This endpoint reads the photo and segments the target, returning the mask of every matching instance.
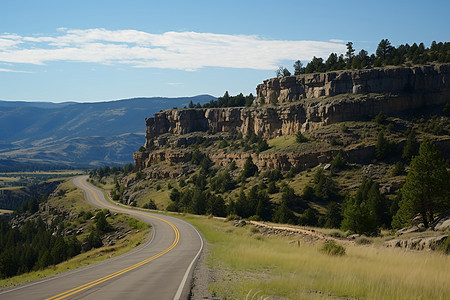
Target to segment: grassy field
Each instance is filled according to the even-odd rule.
[[[24,172],[16,172],[0,173],[0,188],[4,188],[9,189],[16,187],[21,187],[26,185],[39,183],[43,181],[54,180],[62,178],[72,177],[76,175],[84,174],[84,171],[70,170],[63,170],[59,171],[46,171]]]
[[[261,236],[253,226],[247,226],[243,228],[236,228],[228,222],[202,217],[186,216],[185,219],[197,226],[205,236],[210,245],[210,255],[207,262],[217,275],[214,282],[210,285],[210,292],[224,299],[269,299],[273,296],[292,299],[450,299],[450,256],[435,252],[418,252],[387,248],[378,246],[346,245],[346,254],[340,257],[330,256],[319,251],[322,243],[313,244],[302,242],[297,247],[296,237]]]

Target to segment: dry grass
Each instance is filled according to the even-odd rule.
[[[236,228],[229,224],[216,220],[189,216],[185,217],[201,230],[210,244],[210,252],[209,263],[222,277],[210,285],[211,292],[224,299],[244,299],[250,291],[259,291],[261,296],[275,295],[292,299],[317,298],[336,298],[393,299],[450,299],[450,257],[437,252],[417,252],[372,246],[346,245],[346,254],[341,257],[333,257],[319,252],[322,243],[311,244],[302,242],[300,247],[288,242],[294,238],[266,237],[253,233],[249,226],[245,228]]]

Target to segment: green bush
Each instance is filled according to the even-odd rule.
[[[326,254],[336,256],[340,256],[345,255],[345,248],[342,246],[333,241],[328,241],[324,243],[320,250],[321,252]]]
[[[394,164],[394,167],[392,171],[392,176],[396,176],[404,174],[405,168],[404,164],[400,161],[399,161]]]
[[[296,141],[299,143],[309,142],[307,141],[310,140],[299,131],[298,132],[296,135]]]
[[[371,244],[372,242],[372,241],[365,237],[361,236],[362,237],[358,237],[355,241],[356,244],[360,245],[364,245]]]
[[[450,254],[450,236],[446,238],[441,246],[441,250],[446,254]]]
[[[384,112],[380,111],[374,119],[375,122],[379,124],[384,124],[386,122],[387,118],[387,117]]]

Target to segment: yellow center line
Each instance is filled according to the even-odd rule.
[[[46,299],[47,300],[56,300],[63,299],[77,293],[109,280],[128,272],[148,263],[162,256],[173,249],[177,245],[179,241],[180,236],[177,227],[168,221],[158,217],[154,216],[138,211],[132,211],[134,213],[159,220],[164,222],[171,226],[175,234],[175,238],[173,242],[169,247],[155,255],[140,262],[128,267],[93,281],[87,283],[80,286]],[[83,184],[80,179],[79,184],[94,195],[95,200],[102,205],[116,210],[125,211],[125,210],[120,208],[114,207],[106,203],[100,201],[95,192],[95,191]]]

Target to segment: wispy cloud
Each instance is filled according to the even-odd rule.
[[[33,73],[35,72],[26,71],[14,70],[10,69],[0,68],[0,72],[4,72],[19,73]]]
[[[333,43],[346,43],[346,41],[345,40],[337,39],[330,39],[329,41]]]
[[[0,62],[41,65],[55,61],[97,63],[111,65],[126,65],[139,68],[153,68],[176,69],[191,71],[207,67],[242,68],[264,70],[274,70],[283,60],[309,60],[314,56],[326,57],[332,52],[342,53],[346,50],[341,41],[333,40],[327,42],[319,41],[303,41],[267,40],[255,35],[235,35],[189,32],[168,32],[161,34],[155,34],[134,30],[107,30],[102,28],[82,30],[69,30],[65,28],[58,28],[54,35],[21,36],[14,34],[6,33],[0,36]]]

